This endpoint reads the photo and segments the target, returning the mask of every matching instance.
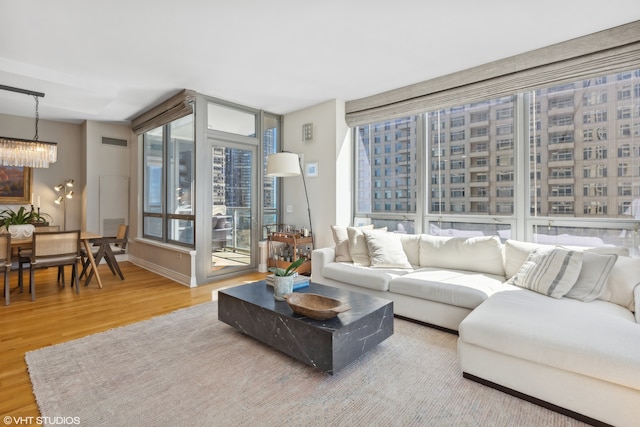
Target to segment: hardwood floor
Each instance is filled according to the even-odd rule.
[[[25,292],[20,294],[17,289],[17,272],[11,272],[11,305],[5,306],[4,297],[0,302],[0,382],[0,415],[16,417],[39,417],[39,411],[32,392],[31,384],[24,358],[26,352],[144,320],[182,308],[210,301],[213,290],[234,285],[263,279],[267,274],[256,272],[194,288],[190,288],[136,266],[129,262],[121,262],[120,266],[126,279],[122,281],[118,276],[113,276],[106,265],[99,266],[104,289],[99,289],[95,278],[87,288],[81,283],[80,294],[76,294],[74,289],[69,286],[70,271],[67,271],[67,285],[60,289],[56,283],[57,269],[53,268],[36,271],[37,301],[31,301],[28,291],[28,274],[25,274]]]

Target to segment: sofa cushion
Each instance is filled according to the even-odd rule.
[[[352,260],[349,250],[348,239],[347,226],[332,225],[331,227],[334,243],[335,241],[335,250],[336,254],[335,261],[338,262],[351,262]],[[357,228],[366,229],[373,229],[374,225],[373,224],[367,225]]]
[[[577,280],[565,296],[569,298],[577,299],[585,302],[589,302],[598,298],[602,293],[618,256],[616,255],[604,255],[584,251],[581,270]]]
[[[504,283],[504,277],[459,270],[443,270],[439,268],[422,268],[415,271],[393,279],[389,285],[389,291],[392,292],[466,308],[473,309],[494,293],[498,291],[517,288]]]
[[[636,287],[640,286],[640,258],[636,258],[619,256],[613,268],[602,293],[598,299],[614,303],[626,308],[631,311],[635,311],[635,305],[634,292]]]
[[[516,275],[509,279],[509,283],[527,289],[555,298],[560,298],[566,294],[576,282],[581,272],[583,252],[551,247],[551,249],[545,248],[539,248],[530,254]]]
[[[497,236],[487,236],[466,238],[456,237],[448,237],[421,235],[420,248],[420,267],[436,267],[471,271],[504,276],[503,255],[500,241]]]
[[[520,269],[531,253],[538,248],[544,248],[549,246],[540,244],[528,242],[524,242],[513,240],[506,240],[504,246],[504,264],[505,276],[509,279],[513,277]]]
[[[419,250],[420,252],[420,238],[421,238],[419,234],[397,234],[403,246],[404,251],[410,264],[416,267],[420,265]]]
[[[378,268],[407,268],[411,269],[412,267],[407,258],[401,241],[397,234],[388,232],[382,233],[371,230],[363,230],[369,253],[371,267]]]
[[[383,269],[381,268],[375,269],[368,267],[357,266],[351,263],[338,263],[334,262],[325,265],[322,269],[322,276],[327,278],[352,285],[380,291],[389,291],[389,282],[393,279],[405,274],[412,270],[400,269]]]
[[[514,291],[500,292],[493,295],[468,315],[460,324],[459,335],[462,341],[506,355],[635,388],[640,390],[640,342],[638,338],[638,326],[631,312],[615,304],[597,300],[589,303],[567,298],[555,299],[523,289]]]
[[[363,229],[354,227],[348,227],[347,230],[349,251],[354,264],[364,266],[370,266],[369,250],[363,233]],[[386,232],[388,228],[384,227],[383,228],[375,229],[375,232]]]

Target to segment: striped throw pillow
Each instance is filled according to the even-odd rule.
[[[560,298],[567,294],[578,278],[581,270],[583,253],[579,251],[557,248],[550,249],[546,248],[539,248],[531,253],[518,272],[509,282],[514,285],[540,293],[555,298]]]

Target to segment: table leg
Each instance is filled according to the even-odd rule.
[[[90,243],[86,238],[83,242],[86,252],[92,268],[92,272],[96,274],[95,275],[99,285],[99,288],[102,288],[101,278],[100,277],[95,260],[92,253]],[[87,280],[84,286],[88,285],[90,280],[91,276],[88,275]]]

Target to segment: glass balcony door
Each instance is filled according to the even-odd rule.
[[[210,145],[211,167],[211,234],[210,251],[211,255],[210,276],[233,273],[240,270],[256,269],[257,261],[253,241],[256,235],[257,200],[255,188],[257,180],[256,170],[257,147],[216,139],[212,139]]]

